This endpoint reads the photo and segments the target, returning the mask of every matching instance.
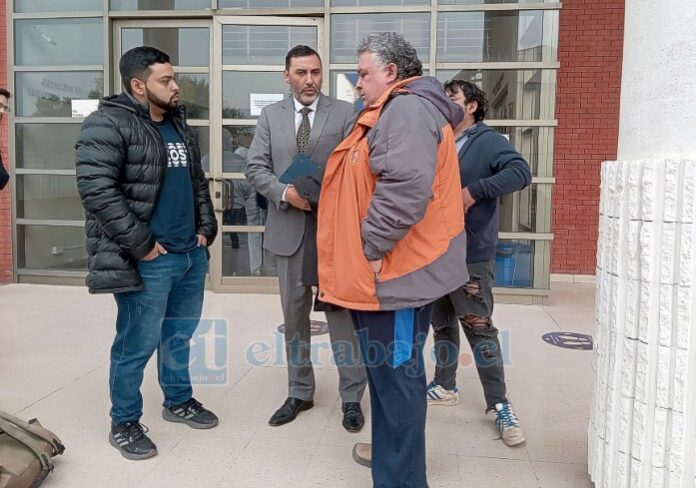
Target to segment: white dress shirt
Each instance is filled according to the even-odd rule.
[[[293,97],[294,104],[295,110],[295,131],[296,135],[299,128],[302,120],[302,116],[301,111],[305,106]],[[307,106],[307,107],[311,109],[308,115],[310,126],[312,128],[318,104],[318,96],[313,103]]]

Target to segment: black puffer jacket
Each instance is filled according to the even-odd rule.
[[[91,293],[114,293],[140,290],[144,286],[135,266],[136,261],[144,257],[153,249],[155,241],[147,225],[155,207],[167,167],[167,156],[164,143],[157,128],[150,119],[148,106],[137,102],[126,93],[101,99],[98,110],[85,119],[76,146],[76,170],[78,191],[86,212],[86,229],[89,273],[86,282]],[[217,233],[217,224],[207,182],[200,161],[200,152],[192,132],[186,123],[184,106],[180,106],[170,117],[185,142],[191,162],[192,190],[194,194],[197,233],[206,237],[210,246]]]

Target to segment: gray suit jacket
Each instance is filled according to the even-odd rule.
[[[274,205],[269,205],[264,242],[264,248],[278,255],[291,256],[300,248],[305,232],[305,213],[281,201],[286,185],[279,182],[279,178],[285,171],[298,154],[296,139],[294,103],[291,97],[268,106],[263,109],[257,124],[254,138],[249,150],[246,176],[254,189],[268,199]],[[325,165],[330,154],[351,130],[355,119],[354,107],[349,103],[331,98],[321,94],[319,100],[310,136],[308,157],[317,164]]]

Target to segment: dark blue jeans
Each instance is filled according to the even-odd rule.
[[[208,268],[207,256],[204,247],[199,247],[187,253],[168,253],[148,262],[138,261],[138,270],[144,282],[144,289],[140,291],[114,294],[118,310],[116,325],[116,335],[111,351],[109,386],[112,405],[110,414],[113,424],[139,420],[142,415],[143,399],[140,391],[145,366],[156,350],[159,382],[164,394],[164,407],[182,403],[192,398],[192,389],[189,371],[189,342],[199,322],[203,303],[205,278]]]
[[[376,312],[350,311],[360,342],[360,347],[368,375],[371,405],[372,445],[372,468],[373,488],[426,488],[425,429],[427,401],[427,389],[422,351],[429,329],[432,304],[414,310],[413,344],[410,359],[394,369],[392,352],[394,345],[395,311]]]

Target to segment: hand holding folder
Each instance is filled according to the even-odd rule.
[[[279,178],[280,183],[287,184],[291,184],[298,178],[309,176],[321,170],[321,166],[314,162],[304,154],[299,154],[293,161],[283,174]]]

